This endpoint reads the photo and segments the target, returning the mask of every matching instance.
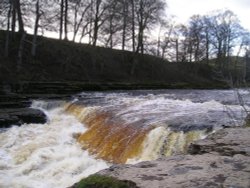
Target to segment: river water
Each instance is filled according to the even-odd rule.
[[[19,127],[14,125],[8,129],[0,130],[0,187],[26,188],[30,187],[43,188],[68,187],[83,178],[115,163],[135,163],[140,161],[157,159],[159,157],[179,154],[185,152],[188,146],[192,141],[203,138],[213,132],[226,126],[243,126],[246,114],[244,109],[248,110],[250,105],[250,91],[241,89],[237,91],[233,90],[173,90],[139,91],[93,92],[84,92],[72,97],[72,101],[33,101],[32,107],[40,109],[46,113],[48,120],[46,124],[25,124]]]

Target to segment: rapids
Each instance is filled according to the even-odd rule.
[[[72,97],[72,101],[33,101],[32,107],[40,109],[46,113],[49,121],[45,124],[25,124],[19,127],[14,125],[10,128],[0,130],[0,187],[37,187],[42,188],[67,187],[87,176],[109,166],[114,163],[134,163],[146,160],[151,160],[161,157],[183,153],[192,141],[203,138],[212,132],[227,126],[242,126],[246,115],[245,110],[239,103],[244,102],[245,108],[249,111],[250,99],[250,93],[246,90],[240,90],[240,101],[237,92],[230,90],[158,90],[156,91],[130,91],[108,92],[84,92]]]

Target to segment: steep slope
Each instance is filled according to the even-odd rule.
[[[141,55],[130,52],[99,47],[95,47],[85,44],[79,44],[67,41],[61,41],[42,37],[38,37],[37,54],[35,58],[30,56],[32,36],[28,34],[25,40],[24,48],[23,52],[22,63],[19,70],[17,70],[17,60],[19,37],[17,33],[10,44],[10,53],[9,58],[4,58],[4,50],[5,32],[0,30],[0,81],[6,83],[29,82],[78,82],[91,84],[108,83],[117,84],[113,88],[118,84],[122,84],[122,88],[128,88],[139,85],[151,87],[156,86],[159,88],[207,88],[224,87],[225,84],[214,80],[214,75],[211,67],[205,64],[193,63],[170,63],[163,59],[148,55]]]

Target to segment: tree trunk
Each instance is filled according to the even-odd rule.
[[[135,6],[134,8],[135,4],[134,6],[134,0],[131,0],[132,12],[132,48],[134,53],[135,51]]]
[[[144,54],[144,40],[143,42],[144,35],[144,30],[142,30],[141,37],[141,43],[140,41],[141,45],[141,54]]]
[[[64,0],[61,0],[60,11],[60,24],[59,35],[59,39],[62,40],[63,30],[63,21],[64,7]]]
[[[12,36],[15,32],[16,24],[16,4],[14,0],[11,1],[12,11],[12,22],[11,26]]]
[[[140,51],[142,55],[144,52],[143,42],[144,28],[144,7],[143,0],[140,0],[139,5],[138,21],[139,22],[138,35],[138,41],[137,48],[136,52],[139,53]]]
[[[99,7],[100,9],[101,0],[97,0],[96,3],[95,12],[94,27],[93,42],[93,46],[96,46],[98,36],[99,24],[98,26],[99,20]]]
[[[209,42],[208,31],[206,31],[206,63],[209,64]]]
[[[179,42],[177,38],[175,42],[176,42],[176,62],[179,62]]]
[[[189,61],[191,64],[192,60],[193,48],[191,44],[189,42],[189,49],[190,47],[189,51],[190,49],[189,54]]]
[[[36,17],[34,29],[34,32],[32,44],[32,48],[31,53],[34,58],[36,55],[37,38],[37,34],[39,26],[39,20],[41,15],[40,14],[40,7],[39,2],[40,4],[39,0],[37,0],[36,5]]]
[[[138,53],[141,52],[139,53],[144,54],[143,38],[143,29],[141,24],[139,24],[139,28],[138,39],[138,43],[136,52]]]
[[[64,20],[64,30],[65,36],[64,40],[68,40],[68,0],[65,0],[65,5]]]
[[[19,33],[23,33],[24,31],[24,26],[22,16],[20,2],[20,0],[15,0],[16,6],[15,7],[17,12],[18,18],[19,29]]]
[[[195,51],[195,55],[194,53],[195,57],[195,62],[199,62],[200,58],[199,57],[200,46],[200,42],[198,38],[197,39],[197,43]]]
[[[78,30],[77,31],[77,26],[78,24],[77,23],[78,9],[79,4],[77,2],[74,7],[74,24],[73,28],[74,26],[73,37],[73,42],[75,42],[75,40]]]
[[[110,38],[109,36],[110,40],[110,47],[112,50],[113,46],[113,16],[111,16],[110,21],[109,25],[110,23],[109,27],[110,26],[109,28],[110,32]]]
[[[94,28],[93,41],[93,46],[96,46],[98,34],[98,18],[96,21],[96,18],[94,24]]]
[[[157,46],[157,56],[160,57],[160,48],[161,40],[160,35],[161,31],[161,27],[160,25],[159,34],[158,32]]]
[[[9,56],[9,45],[10,31],[10,19],[12,10],[12,6],[10,2],[9,8],[7,20],[7,31],[6,35],[5,48],[5,52],[4,54],[6,58]]]
[[[88,35],[89,45],[91,45],[93,40],[92,36],[93,28],[93,16],[92,16],[94,12],[93,8],[94,10],[94,5],[93,0],[91,0],[91,4],[90,9],[91,9],[90,22],[89,26]]]
[[[124,52],[125,47],[126,37],[127,20],[127,4],[126,0],[123,0],[123,28],[122,32],[123,30],[122,35],[122,49]]]
[[[221,71],[222,69],[222,43],[220,39],[218,42],[218,44],[217,59],[219,68],[220,68]]]

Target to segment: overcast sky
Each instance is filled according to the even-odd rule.
[[[188,19],[191,16],[195,14],[199,14],[203,15],[214,10],[221,9],[227,9],[231,10],[237,15],[241,22],[242,26],[250,31],[250,0],[165,0],[167,1],[168,9],[167,8],[168,13],[177,16],[177,20],[182,23],[185,23]]]

